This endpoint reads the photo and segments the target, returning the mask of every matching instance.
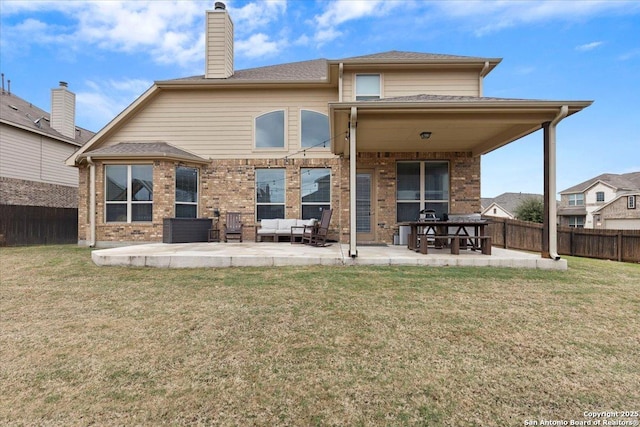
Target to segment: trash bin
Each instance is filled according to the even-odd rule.
[[[406,225],[400,225],[399,228],[399,245],[408,245],[408,241],[411,228],[410,226]]]

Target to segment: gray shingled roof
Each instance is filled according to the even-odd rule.
[[[390,62],[394,63],[401,62],[413,62],[454,61],[466,60],[483,62],[487,59],[473,57],[437,54],[395,51],[346,58],[335,60],[319,59],[260,67],[242,70],[235,70],[233,75],[226,79],[205,79],[209,81],[221,80],[230,81],[276,81],[322,81],[327,79],[328,62],[355,62],[359,63],[366,62]],[[204,74],[190,77],[174,79],[169,81],[196,81],[205,80]]]
[[[470,60],[485,61],[486,58],[441,54],[412,52],[391,50],[386,52],[340,59],[341,62],[352,62],[372,61],[370,62],[385,61],[395,62],[402,61],[422,61],[459,60]]]
[[[492,101],[496,102],[509,101],[524,101],[528,102],[533,100],[529,99],[506,98],[486,97],[460,96],[444,95],[417,94],[419,95],[414,95],[398,97],[384,98],[373,100],[371,102],[379,102],[383,103],[388,102],[483,102]]]
[[[520,193],[506,192],[494,198],[483,198],[481,202],[483,209],[487,208],[493,203],[495,203],[507,211],[514,215],[516,210],[520,205],[524,201],[531,198],[542,201],[544,197],[543,195],[531,193]]]
[[[73,142],[77,145],[84,145],[95,133],[77,126],[76,136],[73,140],[61,134],[50,126],[50,114],[27,101],[15,95],[6,92],[0,93],[0,117],[3,121],[20,127],[32,131],[45,134],[53,138],[69,142]]]
[[[103,157],[119,157],[134,158],[138,157],[157,158],[169,157],[200,162],[208,162],[203,158],[176,147],[165,142],[124,142],[111,146],[103,147],[83,153],[81,157],[85,157],[90,156],[98,158]]]
[[[640,172],[631,172],[633,173],[621,174],[615,174],[607,173],[599,175],[574,186],[561,191],[561,194],[576,193],[580,193],[585,191],[594,184],[599,181],[601,181],[613,187],[618,191],[625,190],[636,190],[640,189]]]

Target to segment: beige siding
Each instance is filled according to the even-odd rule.
[[[207,78],[227,78],[233,75],[233,25],[227,13],[220,11],[207,11],[207,18],[206,45],[205,74]]]
[[[138,115],[128,122],[111,137],[106,145],[112,145],[122,142],[162,141],[179,147],[205,158],[278,158],[301,150],[299,129],[300,109],[307,109],[328,114],[328,102],[337,100],[336,90],[324,89],[308,90],[215,90],[162,91]],[[254,121],[257,116],[277,110],[284,110],[286,124],[285,139],[286,149],[258,150],[254,148]],[[317,156],[331,156],[327,150],[315,150]]]
[[[69,91],[65,87],[61,87],[52,90],[51,97],[52,103],[51,122],[51,127],[59,132],[63,135],[69,138],[75,139],[75,94]]]
[[[382,84],[382,97],[387,98],[423,94],[462,96],[480,96],[480,90],[479,75],[477,71],[459,70],[438,70],[408,71],[392,71],[380,72]],[[344,101],[355,101],[355,76],[358,72],[345,72],[343,80],[343,93]],[[367,71],[362,74],[376,74],[375,72]]]
[[[75,147],[52,139],[47,137],[32,133],[2,124],[1,128],[0,149],[0,176],[4,177],[72,186],[78,186],[78,173],[76,168],[65,166],[65,160],[75,152]]]

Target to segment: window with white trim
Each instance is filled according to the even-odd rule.
[[[328,147],[330,139],[329,122],[328,115],[309,110],[301,110],[301,147]]]
[[[596,202],[604,202],[605,200],[605,195],[604,191],[599,191],[597,192],[596,193]]]
[[[327,168],[303,168],[301,171],[301,197],[302,219],[320,219],[322,210],[330,208],[331,194],[331,169]]]
[[[627,208],[630,209],[636,209],[636,196],[634,195],[629,195],[627,198]]]
[[[198,206],[198,169],[190,167],[177,166],[175,180],[175,218],[197,218]]]
[[[381,99],[381,78],[380,74],[356,74],[355,79],[355,85],[356,101],[363,101]]]
[[[284,110],[278,110],[258,116],[255,120],[255,148],[284,148],[285,144],[285,114]]]
[[[424,209],[431,209],[435,211],[437,217],[442,218],[449,210],[449,163],[445,161],[405,161],[397,163],[397,222],[418,220],[420,216],[420,211]]]
[[[256,220],[269,219],[285,218],[285,169],[256,169],[255,173],[256,191]]]
[[[585,217],[583,216],[569,216],[568,219],[568,223],[569,227],[578,228],[583,228],[584,226]]]
[[[105,165],[105,222],[151,222],[153,207],[153,165]]]
[[[569,202],[569,206],[584,206],[584,194],[582,193],[577,193],[573,194],[569,194],[568,196]]]

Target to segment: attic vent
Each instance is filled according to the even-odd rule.
[[[13,110],[18,111],[18,107],[17,107],[13,105],[9,104],[8,106],[13,109]]]

